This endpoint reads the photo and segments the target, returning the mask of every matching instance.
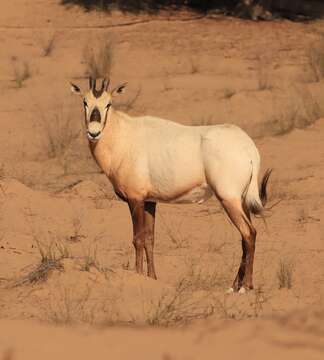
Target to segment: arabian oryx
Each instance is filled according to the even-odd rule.
[[[144,250],[146,255],[148,276],[156,279],[153,255],[155,212],[157,202],[174,203],[202,203],[214,194],[220,202],[231,220],[242,236],[242,247],[243,253],[241,263],[231,291],[243,292],[248,289],[253,289],[253,266],[255,247],[256,231],[252,224],[250,214],[262,214],[267,198],[266,189],[271,170],[266,170],[259,190],[258,181],[260,158],[256,145],[245,132],[236,126],[227,124],[208,126],[187,126],[152,116],[131,117],[124,113],[116,110],[112,106],[113,98],[124,91],[125,83],[108,91],[109,81],[103,80],[100,88],[96,89],[96,80],[89,78],[90,91],[82,92],[78,86],[71,84],[71,90],[82,97],[84,107],[86,128],[90,149],[94,158],[111,182],[117,195],[128,204],[133,224],[133,240],[136,256],[136,271],[143,275],[143,260]]]

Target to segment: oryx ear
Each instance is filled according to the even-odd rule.
[[[127,83],[124,83],[116,87],[111,91],[111,95],[113,96],[123,93],[125,90],[125,86],[126,88]]]
[[[71,92],[81,96],[82,95],[81,90],[78,86],[72,83],[70,83],[70,86]]]

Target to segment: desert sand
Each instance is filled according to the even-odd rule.
[[[184,12],[158,15],[90,12],[76,6],[63,6],[59,0],[13,0],[2,7],[0,15],[0,109],[1,113],[0,152],[0,359],[69,359],[73,358],[148,359],[166,360],[231,358],[252,359],[322,359],[324,351],[324,191],[324,101],[324,49],[323,44],[324,22],[320,20],[304,23],[286,21],[256,22],[221,16],[205,16]],[[131,242],[132,228],[127,206],[116,198],[111,185],[91,158],[84,132],[81,100],[70,93],[69,80],[86,88],[90,61],[85,54],[92,47],[98,49],[108,45],[112,86],[127,81],[127,92],[116,101],[115,107],[134,115],[154,115],[191,125],[234,123],[246,130],[255,141],[262,157],[262,173],[268,168],[274,169],[269,185],[269,199],[265,222],[258,218],[253,220],[258,232],[254,279],[255,289],[244,295],[225,293],[235,275],[241,256],[240,237],[214,198],[201,205],[158,205],[155,250],[158,281],[135,274],[133,248]]]

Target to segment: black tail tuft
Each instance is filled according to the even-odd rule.
[[[254,215],[261,215],[263,211],[263,209],[260,204],[256,202],[253,202],[249,204],[249,208],[248,208],[250,212]]]
[[[263,176],[261,184],[259,193],[261,201],[263,206],[265,206],[267,202],[267,187],[268,181],[273,170],[274,169],[267,169]]]

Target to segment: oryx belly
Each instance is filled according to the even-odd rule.
[[[190,189],[183,192],[176,193],[171,196],[154,196],[149,198],[148,200],[158,202],[166,203],[181,204],[185,204],[196,203],[201,204],[207,200],[213,195],[213,191],[207,183],[203,183]]]
[[[209,199],[213,194],[212,190],[208,184],[204,183],[199,186],[197,186],[185,193],[176,198],[169,201],[171,203],[178,203],[182,204],[189,203],[196,203],[200,204]]]

